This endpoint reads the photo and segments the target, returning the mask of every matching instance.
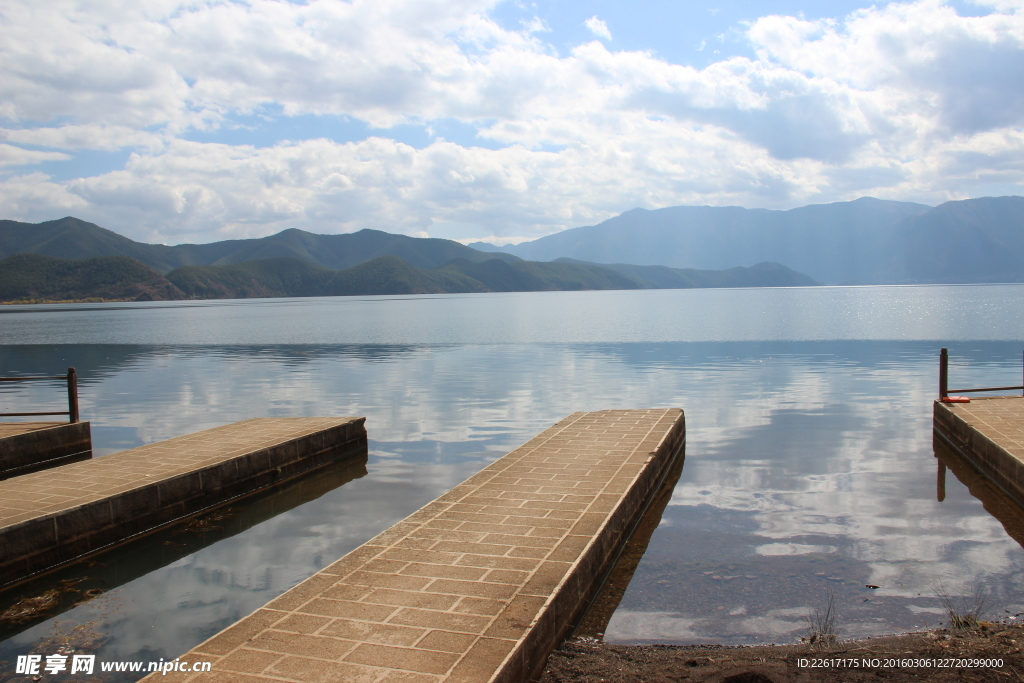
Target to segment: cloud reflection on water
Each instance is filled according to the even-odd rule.
[[[840,623],[846,635],[869,635],[933,625],[937,586],[968,594],[985,585],[994,605],[1020,612],[1024,599],[1024,552],[956,479],[949,478],[944,502],[936,501],[930,408],[935,366],[930,354],[897,362],[896,355],[881,362],[856,362],[856,354],[817,363],[791,356],[772,360],[783,368],[754,372],[733,367],[728,383],[715,383],[710,399],[687,404],[688,452],[684,473],[647,554],[605,635],[614,642],[785,642],[807,633],[807,621],[774,620],[780,609],[798,610],[805,616],[822,603],[829,585],[837,591]],[[984,355],[996,347],[980,345],[974,375],[1019,373],[1017,361],[1000,368]],[[769,594],[730,617],[731,601],[751,589],[743,583],[752,581],[755,592]]]
[[[614,641],[745,642],[791,640],[800,634],[808,608],[828,584],[840,587],[844,634],[883,633],[935,621],[931,584],[939,578],[958,588],[980,581],[1009,606],[1020,602],[1024,552],[952,476],[944,503],[936,501],[930,418],[935,370],[933,342],[854,342],[606,343],[602,344],[157,346],[0,346],[0,368],[4,373],[76,365],[83,379],[82,406],[101,454],[255,416],[366,415],[371,441],[367,476],[114,590],[121,606],[106,621],[109,657],[128,659],[145,651],[173,657],[361,543],[570,412],[610,408],[676,406],[686,409],[689,442],[682,478],[606,636]],[[1019,349],[1011,343],[973,342],[958,355],[979,381],[1017,371]],[[45,623],[0,646],[0,655],[22,652],[50,626]],[[44,403],[51,387],[26,387],[0,397]],[[85,607],[64,616],[84,620]]]

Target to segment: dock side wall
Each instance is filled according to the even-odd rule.
[[[976,468],[1004,493],[1020,506],[1024,507],[1024,464],[1010,453],[958,415],[947,405],[939,401],[935,401],[933,415],[934,437],[940,439],[948,446],[952,448]]]
[[[620,484],[624,493],[612,509],[604,524],[588,526],[586,518],[572,530],[578,534],[592,534],[591,540],[573,567],[549,598],[526,637],[521,640],[492,678],[493,683],[520,683],[532,680],[540,675],[550,654],[570,635],[570,630],[582,617],[585,610],[595,596],[637,523],[672,466],[683,453],[685,442],[685,423],[680,412],[680,418],[643,463],[638,463],[638,473],[632,482]],[[607,494],[619,493],[611,488],[606,489]]]
[[[218,464],[145,485],[136,485],[101,500],[3,528],[0,533],[0,588],[30,576],[160,527],[338,460],[368,450],[363,417],[358,419],[265,448],[249,452]],[[52,472],[59,482],[60,469]]]
[[[90,422],[78,422],[58,424],[48,427],[0,438],[0,479],[6,478],[91,457],[92,451]]]

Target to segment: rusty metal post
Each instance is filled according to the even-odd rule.
[[[941,348],[940,353],[939,380],[939,394],[940,400],[946,398],[948,394],[948,352],[946,348]]]
[[[69,367],[67,375],[69,409],[69,423],[75,423],[79,422],[79,411],[77,385],[77,375],[74,367]]]

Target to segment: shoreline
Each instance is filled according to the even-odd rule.
[[[136,301],[136,299],[124,298],[111,299],[97,298],[86,298],[82,299],[40,299],[9,301],[0,301],[0,305],[8,306],[9,305],[31,305],[54,304],[96,303],[129,302]]]
[[[666,683],[670,681],[714,681],[718,683],[780,683],[792,681],[875,681],[881,678],[898,683],[909,681],[1024,681],[1024,624],[981,621],[977,627],[966,629],[943,629],[839,641],[826,645],[804,643],[784,645],[612,645],[587,636],[575,638],[562,644],[549,658],[538,683]]]

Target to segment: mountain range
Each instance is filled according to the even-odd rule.
[[[34,253],[65,259],[82,259],[114,255],[126,256],[137,260],[164,274],[183,266],[210,265],[227,265],[262,259],[290,257],[328,269],[345,269],[385,255],[398,256],[413,267],[436,270],[458,257],[474,262],[493,259],[512,260],[508,255],[483,253],[452,240],[410,237],[373,230],[363,230],[350,234],[321,235],[292,228],[264,238],[219,241],[206,244],[184,244],[172,246],[137,242],[94,224],[72,217],[35,224],[0,219],[0,259],[19,253]]]
[[[35,226],[7,221],[0,225],[0,245],[4,250],[36,249],[14,254],[0,261],[0,301],[150,300],[447,293],[744,286],[794,286],[818,284],[808,277],[775,263],[720,271],[686,271],[660,267],[605,265],[574,261],[530,262],[511,255],[482,253],[448,240],[425,240],[367,230],[353,235],[318,235],[290,230],[267,238],[175,247],[138,243],[94,225],[68,218]],[[292,256],[248,259],[269,253],[294,253],[298,247],[319,255],[319,262],[358,264],[336,270]],[[210,265],[185,265],[161,274],[156,268],[184,260],[217,260]],[[52,253],[78,255],[105,254],[88,258],[64,259]],[[335,249],[317,249],[320,241]],[[32,240],[32,226],[41,228]],[[433,267],[416,267],[409,260]]]
[[[652,210],[634,209],[593,226],[579,227],[520,244],[500,247],[478,242],[469,244],[477,249],[511,254],[538,261],[568,258],[590,262],[669,266],[679,268],[718,269],[767,261],[781,263],[826,284],[860,284],[1024,282],[1024,197],[1008,196],[946,202],[938,206],[864,198],[849,202],[807,206],[784,211],[735,207],[683,206]]]
[[[337,235],[318,235],[293,228],[262,238],[170,246],[137,242],[91,223],[71,217],[35,224],[0,220],[0,301],[99,298],[224,298],[598,289],[795,286],[819,284],[863,284],[1024,282],[1024,197],[1010,196],[947,202],[936,207],[868,198],[783,211],[701,206],[629,211],[596,225],[571,229],[516,246],[466,245],[446,239],[416,238],[373,230]]]

